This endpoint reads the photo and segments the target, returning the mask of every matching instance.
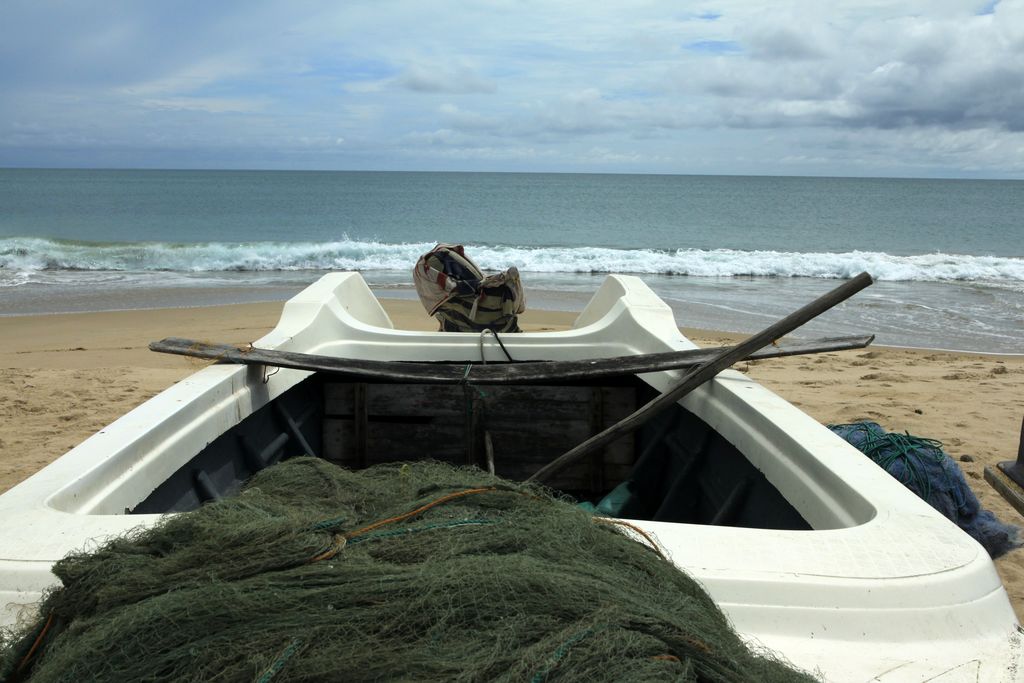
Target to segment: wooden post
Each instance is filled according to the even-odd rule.
[[[590,407],[590,433],[595,434],[600,432],[604,427],[604,397],[602,387],[592,387]],[[603,492],[605,485],[604,473],[606,448],[595,450],[590,459],[590,486],[593,493]]]
[[[464,400],[468,413],[465,426],[466,444],[466,465],[480,467],[482,463],[480,453],[484,438],[484,415],[485,407],[482,397],[476,389],[469,385],[464,385]]]
[[[495,466],[493,442],[489,431],[485,430],[484,433],[484,443],[487,471],[494,476],[495,472]]]
[[[363,383],[355,383],[353,387],[353,407],[354,459],[360,469],[365,468],[368,463],[367,455],[368,427],[367,386]]]
[[[1024,515],[1024,420],[1022,420],[1021,432],[1018,453],[1016,460],[999,462],[995,467],[989,466],[984,467],[984,478],[994,489],[1022,515]]]

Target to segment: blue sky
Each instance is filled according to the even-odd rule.
[[[1022,178],[1024,174],[1024,0],[786,1],[609,2],[542,1],[212,2],[61,2],[8,0],[0,24],[0,167],[232,168],[606,172]]]

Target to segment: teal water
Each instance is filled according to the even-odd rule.
[[[33,236],[99,242],[142,241],[189,242],[281,241],[322,243],[343,240],[415,244],[436,239],[480,244],[548,247],[602,247],[626,249],[723,249],[843,252],[857,250],[903,255],[934,253],[1024,257],[1024,184],[1014,181],[557,174],[45,170],[0,170],[0,237]]]
[[[680,324],[748,332],[864,269],[880,281],[824,323],[830,328],[879,333],[881,343],[1003,352],[1024,352],[1024,183],[1014,181],[541,174],[43,170],[0,170],[0,315],[284,298],[328,270],[354,269],[387,294],[409,295],[409,271],[417,256],[437,241],[462,242],[485,270],[517,265],[535,304],[578,307],[607,272],[638,273],[676,309]]]

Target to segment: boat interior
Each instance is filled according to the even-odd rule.
[[[352,469],[425,458],[490,470],[507,479],[524,480],[554,458],[625,417],[658,393],[636,376],[597,383],[522,386],[402,384],[350,382],[316,372],[215,439],[127,513],[144,514],[186,511],[234,493],[256,472],[291,457],[310,455]],[[545,484],[606,515],[633,519],[758,528],[801,530],[812,528],[774,486],[736,448],[685,408],[677,404],[632,434],[624,436],[590,458],[567,467]]]

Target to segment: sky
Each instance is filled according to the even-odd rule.
[[[859,0],[631,2],[499,0],[253,1],[5,0],[0,15],[0,167],[47,167],[404,170],[1024,178],[1024,0]]]

